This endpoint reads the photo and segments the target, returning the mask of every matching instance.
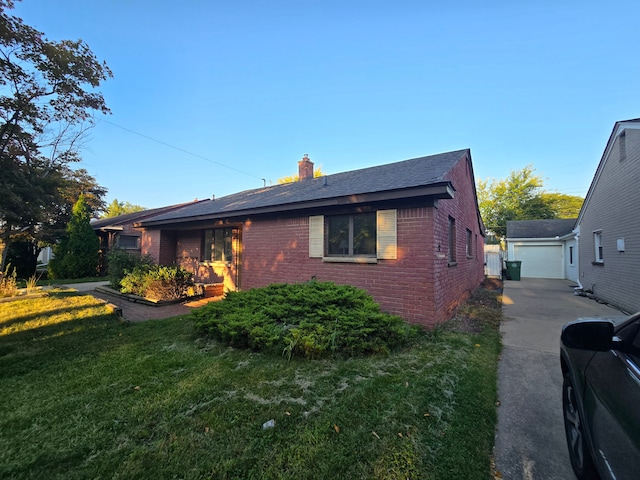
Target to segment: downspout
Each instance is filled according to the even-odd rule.
[[[583,292],[584,288],[580,280],[580,273],[581,269],[580,258],[580,249],[579,245],[580,231],[580,226],[578,225],[573,231],[575,234],[576,247],[577,259],[577,278],[578,290]]]

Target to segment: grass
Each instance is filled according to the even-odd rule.
[[[79,283],[94,282],[107,281],[110,279],[104,276],[96,277],[90,277],[70,279],[48,279],[43,277],[36,273],[35,278],[37,286],[44,286],[63,285]],[[18,287],[23,288],[27,287],[31,279],[22,279],[18,281]]]
[[[500,346],[495,309],[486,293],[448,326],[423,335],[412,347],[391,355],[341,360],[293,360],[229,348],[196,336],[187,316],[130,325],[119,321],[90,296],[56,293],[45,299],[21,300],[0,305],[0,478],[175,478],[194,479],[217,478],[304,479],[342,478],[417,479],[489,479],[496,415],[496,367]],[[273,418],[276,427],[264,429],[262,424]]]

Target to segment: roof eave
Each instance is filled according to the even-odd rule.
[[[507,237],[504,239],[508,242],[525,241],[561,241],[565,240],[569,238],[574,235],[568,234],[568,235],[549,237]]]

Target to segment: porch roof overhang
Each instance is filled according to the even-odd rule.
[[[119,226],[105,226],[103,227],[96,228],[93,230],[97,231],[104,232],[114,232],[123,231],[125,227]]]
[[[205,214],[158,220],[151,219],[134,224],[135,227],[154,228],[187,226],[208,221],[223,220],[223,219],[292,212],[300,212],[306,210],[315,210],[325,208],[371,204],[383,202],[395,202],[405,200],[409,201],[421,198],[428,198],[433,200],[454,198],[455,188],[449,180],[424,186],[410,188],[323,198],[299,202],[259,206],[246,209],[232,209],[228,210],[222,209]]]

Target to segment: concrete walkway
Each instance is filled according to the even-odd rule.
[[[94,291],[96,287],[101,286],[109,285],[109,281],[97,281],[95,282],[75,283],[65,284],[61,285],[68,289],[73,289],[82,292],[89,292]]]
[[[216,299],[202,299],[186,303],[178,303],[159,306],[147,305],[142,303],[132,302],[121,297],[103,292],[96,291],[96,287],[109,285],[108,281],[90,282],[64,285],[65,288],[72,289],[89,294],[106,302],[115,305],[121,309],[123,318],[131,322],[137,322],[167,318],[175,316],[188,314],[192,309],[201,306]]]
[[[574,283],[566,280],[536,279],[525,278],[520,281],[505,281],[503,308],[505,320],[501,326],[503,350],[498,369],[498,394],[500,403],[495,446],[496,468],[506,480],[570,480],[575,478],[569,461],[565,438],[562,413],[562,379],[559,360],[559,340],[562,326],[566,323],[581,317],[609,317],[622,315],[619,311],[590,299],[573,295]]]

